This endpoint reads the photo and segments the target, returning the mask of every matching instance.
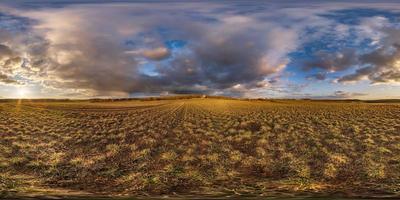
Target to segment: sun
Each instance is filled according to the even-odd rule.
[[[29,92],[30,91],[26,88],[21,88],[23,87],[19,88],[18,88],[16,92],[17,97],[22,98],[26,98]]]

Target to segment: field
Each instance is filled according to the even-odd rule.
[[[400,197],[400,103],[372,103],[349,101],[267,100],[242,100],[195,98],[145,101],[138,100],[109,102],[105,101],[5,101],[0,103],[0,197],[53,194],[130,196],[187,195],[222,196],[226,195],[261,196],[321,195],[346,196],[379,196]]]

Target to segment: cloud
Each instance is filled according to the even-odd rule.
[[[366,66],[356,70],[353,74],[346,75],[338,79],[339,82],[351,82],[358,81],[364,79],[370,80],[372,84],[379,83],[385,83],[400,82],[400,29],[392,28],[384,28],[380,31],[385,35],[380,42],[381,46],[373,51],[363,54],[358,57],[360,66]]]
[[[350,98],[354,98],[368,95],[364,93],[353,92],[337,91],[335,91],[332,97],[337,98],[346,98],[344,99]]]
[[[15,68],[22,63],[22,59],[8,46],[1,44],[0,45],[0,71],[12,72],[14,68]]]
[[[146,50],[143,51],[143,55],[147,58],[154,60],[161,60],[167,58],[169,55],[170,57],[170,52],[167,48],[163,47],[158,47],[158,48]]]
[[[39,10],[15,10],[10,13],[35,21],[30,26],[28,34],[35,35],[35,42],[15,42],[14,46],[26,46],[21,52],[26,60],[24,72],[25,78],[40,82],[47,87],[80,89],[89,90],[99,94],[116,93],[159,93],[163,92],[180,93],[200,92],[211,93],[217,90],[228,90],[235,85],[239,84],[248,89],[255,87],[268,76],[281,72],[289,61],[288,54],[298,46],[298,31],[275,23],[262,21],[250,16],[215,13],[208,12],[215,7],[222,7],[218,4],[209,6],[204,10],[202,3],[195,7],[200,10],[199,16],[205,15],[215,20],[211,23],[199,17],[189,17],[184,14],[170,15],[180,10],[190,10],[192,5],[185,7],[177,5],[167,9],[159,5],[139,4],[133,5],[105,4],[106,5],[72,6]],[[178,52],[173,52],[162,45],[168,39],[179,39],[188,44]],[[146,62],[155,65],[152,76],[141,72],[148,70],[143,63],[142,56],[150,60]],[[131,40],[130,45],[123,45],[125,40]],[[135,15],[135,20],[131,21],[131,15]]]
[[[361,38],[367,38],[370,43],[364,47],[358,48],[344,48],[316,51],[311,58],[303,62],[302,69],[305,71],[320,70],[317,74],[306,76],[310,79],[325,80],[329,73],[341,72],[336,81],[342,83],[357,82],[361,80],[368,80],[371,84],[384,83],[395,83],[400,82],[400,29],[392,24],[384,17],[364,17],[359,26],[355,25],[359,32],[354,32]],[[348,71],[353,71],[350,75]],[[345,71],[347,74],[342,75]],[[368,13],[372,11],[368,10]]]
[[[170,80],[178,85],[186,85],[195,84],[206,85],[210,88],[219,89],[227,89],[237,84],[241,84],[248,88],[254,87],[267,76],[281,71],[287,63],[286,53],[283,49],[288,48],[296,42],[295,37],[288,36],[288,39],[283,36],[294,34],[289,30],[281,34],[289,43],[280,45],[276,41],[272,42],[272,40],[282,40],[275,38],[274,32],[263,30],[255,30],[251,33],[247,32],[246,29],[232,30],[230,34],[225,33],[230,29],[222,24],[218,28],[214,27],[214,32],[206,33],[199,37],[198,41],[193,44],[188,44],[191,51],[190,55],[183,55],[179,56],[167,66],[163,66],[159,68],[159,72],[166,82]],[[276,50],[275,54],[268,52],[272,47]],[[266,40],[260,42],[263,37]],[[271,26],[272,29],[277,28]]]
[[[363,79],[367,79],[368,75],[374,72],[374,68],[370,67],[366,67],[358,69],[357,69],[355,73],[343,76],[338,79],[338,82],[352,82],[359,81]]]
[[[319,95],[309,94],[301,95],[305,98],[322,99],[357,99],[362,98],[369,95],[367,93],[353,92],[349,92],[341,90],[338,90],[333,92],[329,95]]]
[[[0,44],[0,58],[3,59],[4,57],[8,57],[12,55],[13,53],[12,51],[8,46]]]
[[[16,85],[21,84],[21,83],[11,77],[18,67],[22,65],[22,60],[10,47],[6,45],[0,44],[0,82],[4,84],[12,84]]]
[[[312,79],[317,80],[325,80],[327,77],[326,73],[315,73],[317,74],[310,75],[306,77],[310,80],[314,80]]]
[[[4,74],[1,74],[0,72],[0,83],[9,84],[19,84],[19,82],[15,80],[11,79],[11,78]]]
[[[344,49],[342,50],[334,53],[323,51],[319,51],[315,53],[313,59],[309,60],[304,63],[303,69],[307,71],[312,69],[317,68],[321,69],[325,71],[332,72],[342,71],[347,69],[357,64],[357,58],[356,51],[353,49]]]

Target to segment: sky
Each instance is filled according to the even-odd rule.
[[[117,1],[93,0],[2,0],[0,4],[0,98],[117,98],[188,94],[199,94],[254,98],[292,98],[379,99],[400,98],[400,4],[395,1],[262,1],[242,0],[190,1],[164,0],[137,1],[123,0]]]

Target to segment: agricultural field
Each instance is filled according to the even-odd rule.
[[[137,100],[112,102],[70,101],[5,101],[0,103],[0,197],[39,195],[63,192],[72,195],[149,196],[203,195],[208,196],[236,195],[241,196],[278,196],[309,195],[400,197],[400,103],[373,103],[345,101],[269,100],[246,100],[194,98],[182,99],[141,101]]]

